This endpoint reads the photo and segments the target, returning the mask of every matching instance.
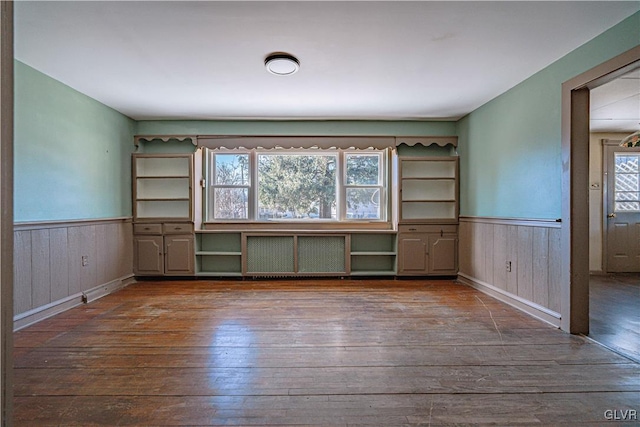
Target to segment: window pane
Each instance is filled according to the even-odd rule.
[[[628,154],[621,154],[615,153],[615,173],[639,173],[639,161],[640,155]]]
[[[272,219],[336,219],[336,167],[337,157],[333,155],[271,155],[264,154],[258,156],[258,179],[259,219],[265,220]]]
[[[631,175],[633,174],[622,174],[616,173],[615,178],[615,191],[639,191],[639,175],[637,174]]]
[[[248,219],[248,188],[215,188],[214,193],[214,219]]]
[[[249,185],[249,158],[248,154],[215,154],[215,185]]]
[[[347,185],[379,185],[379,165],[380,157],[377,155],[346,155],[346,165]]]
[[[616,202],[615,205],[615,211],[618,212],[639,212],[640,210],[640,202]]]
[[[638,192],[617,192],[616,195],[616,200],[619,201],[636,201],[640,200],[640,193]]]
[[[636,154],[620,154],[616,153],[615,158],[615,190],[614,188],[615,208],[615,212],[636,212],[640,210],[640,203],[637,201],[640,200],[640,176],[638,166],[638,160],[640,155]]]
[[[347,219],[380,219],[380,189],[376,188],[348,188],[346,191],[347,215]]]

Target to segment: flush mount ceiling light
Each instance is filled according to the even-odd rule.
[[[273,74],[283,76],[291,75],[297,72],[300,67],[300,63],[298,59],[291,55],[286,53],[274,53],[266,57],[265,62],[265,66],[268,71]]]

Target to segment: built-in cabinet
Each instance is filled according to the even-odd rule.
[[[457,225],[402,225],[399,230],[398,239],[399,245],[398,250],[399,260],[398,275],[455,275],[457,271],[457,244],[458,240]]]
[[[251,228],[245,231],[230,227],[215,230],[201,227],[202,195],[202,159],[197,154],[132,154],[134,260],[134,273],[139,276],[278,276],[328,275],[343,276],[389,276],[456,275],[458,270],[458,156],[450,155],[455,146],[447,138],[447,155],[423,156],[399,156],[394,181],[398,184],[396,229],[362,230],[322,230],[314,231],[259,230]],[[416,140],[404,138],[402,144],[413,145]]]
[[[399,183],[400,189],[399,202],[398,251],[397,275],[456,275],[458,270],[458,238],[457,227],[459,206],[458,187],[458,156],[439,157],[399,157]]]
[[[148,275],[167,275],[186,276],[194,274],[195,253],[194,247],[193,202],[193,156],[188,154],[165,155],[145,154],[134,154],[132,158],[133,203],[134,219],[133,231],[134,259],[134,273],[139,276]]]
[[[294,232],[288,233],[283,231],[263,232],[217,231],[201,230],[196,232],[196,276],[300,276],[311,275],[334,276],[376,276],[396,274],[396,231],[335,233],[331,232]]]

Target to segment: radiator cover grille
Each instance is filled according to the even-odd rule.
[[[294,236],[249,236],[247,239],[247,273],[295,273],[294,258]]]
[[[293,276],[297,274],[310,275],[346,274],[346,245],[345,236],[247,236],[246,245],[246,273],[250,275],[258,275],[274,277]]]
[[[305,237],[301,235],[298,239],[298,271],[304,273],[332,273],[345,272],[345,239],[341,236]]]

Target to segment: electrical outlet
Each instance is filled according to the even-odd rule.
[[[511,272],[512,270],[511,261],[506,261],[506,270],[507,272]]]
[[[83,255],[81,259],[82,261],[82,265],[83,267],[88,266],[88,256],[84,255],[84,257]]]

